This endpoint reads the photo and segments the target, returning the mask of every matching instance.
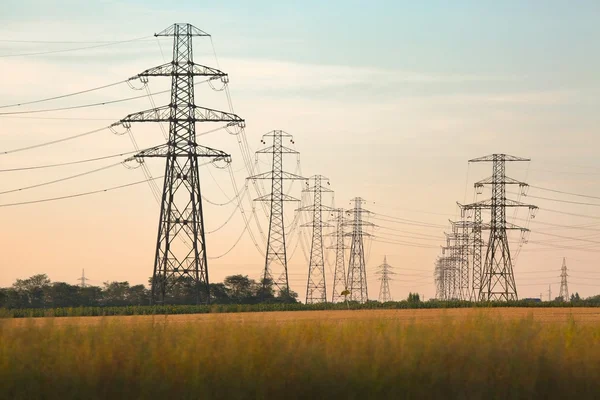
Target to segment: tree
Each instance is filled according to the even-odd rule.
[[[411,303],[416,303],[420,302],[420,297],[418,293],[414,293],[410,292],[408,296],[407,301]]]
[[[129,283],[127,281],[123,282],[118,282],[105,282],[104,287],[102,293],[103,297],[102,302],[104,305],[113,306],[118,306],[127,305],[128,294],[130,287]]]
[[[233,302],[239,304],[246,303],[251,300],[253,300],[253,298],[256,294],[257,284],[254,280],[248,278],[248,276],[240,275],[233,275],[225,278],[223,283],[225,287],[229,294],[229,296]]]
[[[13,288],[20,294],[25,296],[27,300],[26,304],[22,305],[25,307],[39,308],[45,306],[44,297],[44,289],[52,283],[46,274],[38,274],[24,280],[19,279],[13,284]]]
[[[230,299],[229,294],[227,288],[224,283],[210,283],[210,291],[211,303],[222,304],[226,304],[230,303]]]
[[[150,294],[148,289],[144,285],[141,284],[130,287],[127,294],[127,303],[131,305],[149,305],[150,301]]]
[[[43,287],[45,304],[51,307],[66,307],[79,306],[81,303],[79,296],[79,287],[62,282],[55,282],[51,285]]]

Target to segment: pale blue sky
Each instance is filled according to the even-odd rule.
[[[222,70],[230,73],[232,94],[237,113],[246,118],[249,144],[256,150],[261,134],[273,129],[285,129],[295,135],[305,175],[322,174],[330,178],[340,206],[356,195],[403,210],[378,209],[382,212],[442,225],[456,212],[455,201],[464,201],[466,181],[470,199],[472,182],[490,175],[490,166],[467,167],[467,159],[499,151],[533,158],[530,166],[509,166],[509,174],[540,186],[600,196],[597,180],[600,172],[598,128],[600,124],[600,3],[596,1],[290,1],[170,2],[148,1],[24,1],[2,1],[0,12],[0,104],[29,100],[118,81],[164,61],[155,39],[89,50],[27,57],[2,57],[7,55],[83,46],[76,44],[6,42],[22,40],[74,41],[123,40],[149,36],[176,22],[189,22],[212,34]],[[47,237],[61,223],[60,243],[41,243],[38,251],[9,251],[7,263],[19,267],[0,271],[0,285],[7,285],[16,278],[43,271],[55,279],[68,280],[84,263],[92,268],[90,274],[103,280],[124,279],[144,282],[149,272],[158,213],[146,187],[101,198],[24,209],[26,217],[13,211],[7,216],[11,233],[1,232],[12,248],[23,248],[31,234]],[[2,150],[100,127],[106,122],[84,121],[73,122],[2,118],[0,122]],[[0,159],[0,166],[25,165],[34,161],[62,161],[77,151],[84,158],[129,149],[127,140],[105,137]],[[375,245],[369,263],[371,274],[384,255],[400,270],[404,265],[430,273],[438,250]],[[117,172],[84,183],[72,181],[60,187],[0,197],[0,203],[59,194],[138,180],[137,172]],[[578,251],[552,252],[537,250],[520,255],[518,266],[524,270],[559,268],[562,255],[581,260],[580,270],[593,270],[598,253]],[[258,274],[262,260],[246,239],[230,259],[216,260],[210,271],[214,281],[232,273]],[[140,101],[63,115],[115,119],[149,106],[148,101]],[[40,174],[3,177],[0,188],[14,188],[25,182],[39,182],[73,172],[64,170]],[[133,96],[127,88],[60,102],[57,106]],[[225,133],[205,138],[208,144],[232,152],[236,171],[236,142]],[[570,225],[594,223],[595,219],[577,219],[540,212],[538,221]],[[196,41],[195,60],[202,64],[215,65],[210,42]],[[535,200],[539,205],[598,217],[597,209]],[[93,239],[68,260],[63,258],[81,235],[81,224],[87,224]],[[161,141],[159,132],[148,127],[134,127],[134,131],[148,146]],[[298,256],[290,267],[299,280],[291,285],[303,295],[304,260]],[[229,237],[237,235],[240,221],[235,222],[231,231],[214,241],[217,254],[229,247]],[[210,93],[198,97],[205,106],[225,108],[224,100]],[[104,254],[109,247],[131,267],[110,264],[114,259]],[[168,88],[168,81],[154,79],[149,85],[154,92]],[[404,297],[409,288],[396,281],[395,297]],[[554,232],[566,236],[583,236],[591,232],[568,230]],[[523,295],[539,294],[538,288],[526,289],[527,275],[523,275]],[[126,220],[106,226],[101,223],[116,214]],[[170,41],[160,41],[166,59],[170,57]],[[230,210],[216,210],[214,227]],[[433,296],[433,284],[421,287],[427,297]],[[128,226],[143,227],[133,239]],[[370,297],[377,297],[376,280],[371,285]],[[580,293],[592,293],[595,289],[581,286]],[[447,215],[424,214],[406,210],[420,210]],[[206,193],[217,190],[208,180]],[[151,169],[158,175],[162,166],[154,164]],[[23,227],[38,224],[35,232]],[[84,212],[92,206],[97,216]]]

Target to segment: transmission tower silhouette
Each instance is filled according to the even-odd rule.
[[[312,212],[312,222],[301,225],[304,227],[313,227],[312,237],[307,285],[306,304],[326,302],[326,287],[325,268],[323,246],[323,227],[331,227],[328,223],[323,222],[323,211],[332,211],[332,208],[322,204],[322,197],[323,193],[332,193],[332,190],[323,186],[324,182],[329,186],[329,179],[321,175],[313,175],[307,182],[307,187],[302,191],[306,193],[313,193],[313,204],[308,206],[297,209],[297,211],[307,211]],[[310,186],[310,181],[314,183]]]
[[[84,288],[87,286],[86,281],[88,280],[85,276],[85,271],[86,270],[82,269],[82,274],[80,278],[77,280],[81,282],[80,285],[83,289]]]
[[[559,296],[564,302],[570,301],[568,288],[567,277],[568,277],[566,260],[564,257],[561,269],[561,283]]]
[[[178,283],[192,284],[197,303],[210,303],[209,282],[199,168],[199,157],[230,162],[230,156],[221,151],[199,145],[196,140],[196,122],[223,122],[230,126],[236,125],[244,127],[244,120],[234,114],[196,106],[194,91],[194,77],[201,76],[220,80],[227,84],[227,75],[219,70],[193,63],[193,37],[206,37],[211,36],[190,24],[175,24],[154,36],[159,37],[173,37],[173,61],[147,70],[137,75],[142,80],[157,76],[171,77],[171,99],[168,105],[128,115],[119,122],[128,129],[132,122],[169,122],[169,137],[167,143],[142,151],[133,157],[141,163],[146,158],[162,157],[166,159],[165,172],[151,292],[151,302],[164,303],[167,290]]]
[[[387,258],[385,255],[383,263],[378,268],[377,275],[380,275],[379,279],[381,283],[380,286],[379,298],[378,299],[380,303],[388,302],[393,300],[391,295],[389,286],[389,282],[392,278],[389,276],[395,274],[392,270],[392,268],[387,262]]]
[[[470,276],[469,271],[469,257],[470,253],[469,238],[472,225],[470,221],[460,220],[462,221],[450,221],[452,228],[452,234],[448,235],[450,239],[454,241],[453,249],[455,264],[455,270],[457,274],[457,295],[460,300],[469,300],[470,296],[470,284],[469,280]]]
[[[289,280],[288,276],[284,218],[284,201],[300,201],[284,193],[283,188],[283,180],[306,180],[302,176],[283,171],[283,154],[300,154],[296,151],[283,145],[283,138],[289,139],[293,143],[293,136],[281,130],[275,130],[263,135],[261,143],[266,144],[265,138],[271,138],[273,145],[256,151],[257,158],[260,154],[272,154],[272,170],[247,178],[253,180],[271,180],[271,192],[254,200],[258,201],[269,202],[271,206],[268,239],[262,283],[262,292],[263,298],[272,283],[280,293],[289,294]]]
[[[475,187],[479,190],[485,185],[491,185],[493,198],[468,205],[459,205],[464,216],[464,212],[478,208],[486,208],[491,210],[491,219],[489,227],[490,233],[482,275],[478,300],[483,301],[502,301],[517,300],[518,298],[507,234],[507,230],[519,230],[524,234],[528,229],[511,224],[506,221],[506,208],[525,207],[529,208],[532,218],[535,214],[536,206],[527,204],[506,198],[506,185],[512,184],[519,185],[523,193],[528,185],[506,176],[506,162],[531,161],[528,159],[502,154],[495,154],[470,160],[468,162],[493,162],[493,173],[491,177],[475,183]]]
[[[340,208],[333,210],[332,216],[334,216],[336,225],[334,234],[332,234],[335,238],[335,245],[329,248],[335,250],[335,265],[333,286],[332,295],[332,302],[339,302],[344,300],[346,298],[341,294],[347,289],[346,281],[345,258],[345,234],[344,225],[345,221],[344,214],[344,210]]]
[[[473,240],[472,241],[472,289],[470,295],[470,300],[474,301],[478,300],[481,289],[482,275],[482,250],[485,244],[482,235],[483,226],[482,215],[482,211],[481,207],[473,207],[474,215],[472,227]]]
[[[372,236],[363,230],[368,226],[374,226],[374,224],[364,221],[363,216],[370,213],[370,211],[363,209],[362,204],[366,201],[358,196],[352,200],[355,207],[347,212],[353,215],[352,221],[344,223],[344,226],[352,226],[352,232],[348,234],[351,238],[350,252],[347,281],[347,289],[350,293],[350,299],[362,303],[368,301],[368,294],[364,248],[364,237]]]

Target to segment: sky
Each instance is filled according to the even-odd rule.
[[[565,257],[570,271],[570,291],[586,296],[600,293],[600,226],[599,149],[600,63],[600,3],[593,1],[454,1],[305,1],[235,1],[207,4],[191,1],[89,1],[2,1],[0,13],[0,106],[35,100],[118,82],[170,60],[172,42],[151,36],[176,22],[188,22],[211,34],[213,39],[195,38],[194,61],[226,71],[235,112],[246,120],[246,136],[252,152],[260,148],[262,135],[277,128],[293,134],[303,176],[325,175],[336,195],[329,204],[349,208],[353,197],[364,197],[368,209],[395,222],[371,220],[380,226],[370,233],[393,243],[367,242],[368,297],[376,299],[380,289],[375,272],[385,256],[396,273],[391,284],[392,297],[401,299],[414,290],[429,298],[434,297],[433,267],[451,220],[461,218],[456,203],[474,201],[473,183],[491,175],[491,164],[468,164],[469,159],[494,153],[505,153],[532,159],[507,165],[507,174],[532,185],[523,201],[541,207],[530,226],[529,242],[520,248],[518,234],[510,237],[520,298],[559,293],[561,260]],[[146,283],[152,271],[159,207],[147,185],[54,202],[15,206],[8,204],[102,189],[145,179],[141,170],[115,165],[120,157],[93,163],[18,172],[0,172],[0,287],[37,273],[47,273],[52,280],[76,283],[83,267],[94,285],[114,280]],[[123,84],[73,97],[19,107],[0,108],[0,170],[79,160],[134,151],[130,137],[105,130],[71,141],[10,154],[3,152],[105,127],[131,113],[152,108],[145,90],[134,90]],[[205,165],[201,170],[207,231],[219,229],[206,239],[211,282],[239,273],[258,279],[265,262],[247,232],[235,201],[220,207],[235,195],[227,171]],[[290,285],[304,300],[310,230],[305,227],[299,242],[297,232],[290,233]],[[237,137],[222,130],[202,136],[201,144],[231,152],[237,185],[243,187],[246,175]],[[137,124],[131,131],[141,149],[165,142],[158,124]],[[203,84],[197,87],[196,102],[204,107],[228,110],[225,94]],[[41,113],[2,114],[111,101],[136,96],[140,99],[93,107]],[[5,192],[105,167],[111,168],[66,181],[11,193]],[[262,206],[247,199],[242,203],[249,216],[254,205],[261,229],[266,234],[269,225]],[[154,93],[169,90],[168,78],[151,78],[147,88]],[[165,165],[158,159],[146,163],[153,176],[160,176]],[[511,222],[527,225],[526,210],[508,213]],[[326,271],[330,297],[334,255],[328,251]],[[262,252],[266,246],[256,223],[250,227]],[[289,231],[297,205],[290,203],[286,212]],[[156,104],[168,104],[168,92],[151,96]],[[295,173],[296,159],[290,156],[284,167]],[[293,196],[300,196],[300,183],[288,188]],[[258,167],[268,170],[268,159],[259,158]],[[215,126],[197,126],[197,132],[206,132]],[[476,199],[489,198],[489,190]],[[105,45],[104,41],[125,43]]]

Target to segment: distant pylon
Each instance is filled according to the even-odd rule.
[[[548,290],[548,301],[552,301],[551,286],[549,283]]]
[[[284,193],[283,180],[305,180],[301,176],[283,171],[283,154],[298,154],[297,151],[283,145],[283,139],[287,138],[293,143],[293,136],[281,130],[275,130],[263,135],[261,142],[266,145],[264,138],[272,138],[273,145],[260,150],[255,154],[272,154],[272,170],[247,178],[252,180],[263,179],[271,181],[272,188],[271,193],[257,198],[256,201],[270,202],[271,206],[268,238],[262,282],[263,297],[268,287],[272,283],[280,293],[289,293],[289,281],[287,265],[287,258],[284,219],[284,201],[300,201]]]
[[[135,76],[143,81],[156,76],[171,77],[171,97],[168,105],[128,115],[118,122],[128,129],[132,122],[164,122],[169,124],[168,143],[144,150],[132,157],[142,163],[147,158],[161,157],[166,159],[165,172],[151,289],[151,303],[164,303],[168,289],[179,283],[192,284],[196,303],[210,302],[208,270],[199,168],[199,157],[230,162],[230,156],[222,151],[198,145],[195,128],[197,122],[220,122],[230,126],[243,126],[244,120],[234,114],[196,106],[195,101],[195,88],[194,77],[202,76],[210,79],[220,79],[227,84],[227,75],[219,70],[194,63],[192,38],[210,35],[187,23],[177,23],[154,36],[173,37],[173,61],[147,70]]]
[[[476,208],[489,208],[491,212],[490,235],[483,271],[479,296],[479,301],[504,301],[517,300],[518,298],[507,234],[508,229],[517,229],[528,233],[528,229],[515,226],[506,221],[506,209],[510,207],[528,207],[533,216],[537,207],[512,200],[506,199],[506,184],[517,184],[523,189],[528,185],[508,177],[505,173],[505,162],[510,161],[531,161],[528,159],[502,154],[495,154],[470,160],[468,162],[493,162],[493,175],[489,178],[476,183],[475,187],[480,188],[486,185],[492,185],[492,199],[466,205],[460,205],[462,212]]]
[[[474,215],[472,231],[473,235],[472,264],[472,285],[470,297],[470,301],[477,301],[478,299],[481,288],[482,270],[482,249],[484,245],[484,241],[482,237],[483,222],[482,221],[482,211],[481,207],[473,207]]]
[[[79,278],[77,279],[81,282],[80,285],[83,289],[84,288],[87,286],[86,281],[88,280],[85,276],[85,271],[86,270],[82,269],[82,276]]]
[[[336,241],[334,246],[332,247],[335,251],[335,265],[332,295],[332,302],[339,302],[344,300],[346,298],[341,294],[347,289],[346,281],[345,258],[345,237],[344,224],[345,220],[344,215],[344,210],[340,208],[333,211],[333,215],[335,216],[336,228],[334,235]]]
[[[307,182],[307,187],[302,191],[306,193],[313,193],[313,204],[305,207],[300,208],[296,211],[307,211],[312,212],[312,222],[302,225],[304,227],[313,227],[309,266],[306,299],[306,304],[319,303],[323,303],[327,301],[326,296],[326,287],[325,268],[323,246],[323,236],[322,231],[323,227],[331,227],[328,223],[323,222],[323,211],[332,211],[332,208],[322,204],[322,197],[323,193],[332,193],[332,190],[322,185],[326,182],[329,186],[329,179],[321,175],[314,175]],[[313,187],[308,183],[313,181]]]
[[[564,257],[563,260],[561,271],[561,284],[559,296],[562,300],[566,302],[570,301],[568,288],[567,277],[568,277],[566,260]]]
[[[354,215],[351,222],[346,222],[344,225],[352,227],[351,239],[350,256],[349,261],[347,281],[347,289],[350,293],[350,300],[364,303],[368,301],[368,291],[367,284],[366,267],[364,249],[364,237],[372,236],[363,230],[367,226],[374,226],[374,224],[364,221],[363,216],[370,213],[370,211],[363,209],[362,205],[366,200],[359,197],[353,199],[354,208],[348,212]]]
[[[387,262],[387,258],[388,257],[384,256],[383,264],[378,267],[376,274],[380,275],[379,279],[381,283],[380,286],[379,298],[377,299],[382,303],[392,301],[392,297],[390,291],[389,282],[392,278],[389,276],[395,274],[392,270],[392,268]]]

